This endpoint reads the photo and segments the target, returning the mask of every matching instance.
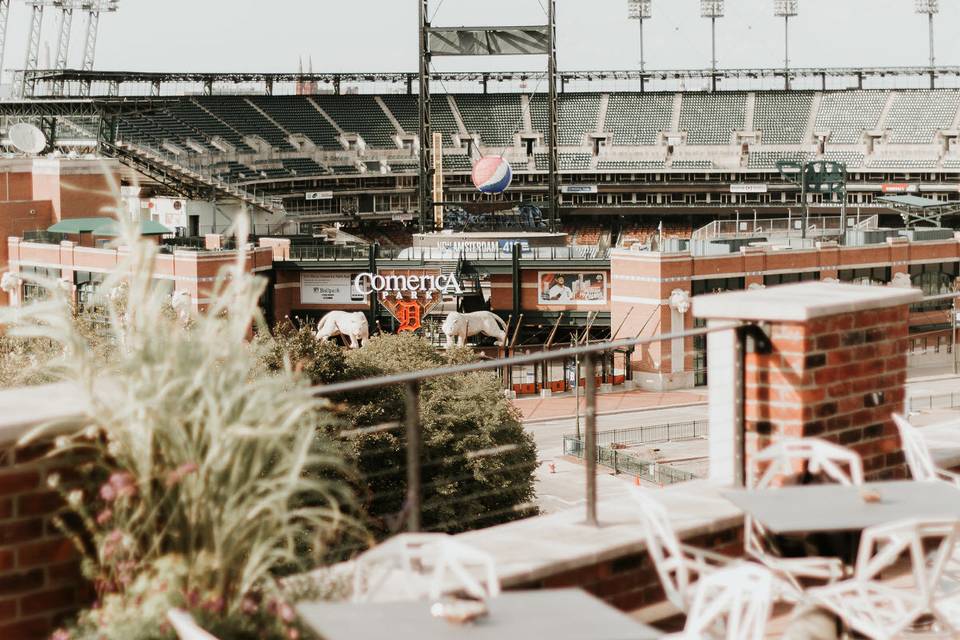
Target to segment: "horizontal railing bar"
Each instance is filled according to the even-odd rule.
[[[311,391],[316,395],[325,397],[375,387],[408,383],[442,376],[493,370],[508,366],[547,362],[563,358],[601,353],[624,348],[710,334],[740,328],[751,323],[742,322],[675,333],[664,334],[654,337],[630,338],[596,344],[565,348],[553,351],[528,354],[447,367],[436,368],[344,382],[330,385],[320,385],[312,387]]]

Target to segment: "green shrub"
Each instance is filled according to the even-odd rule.
[[[501,523],[534,514],[536,451],[532,436],[524,430],[517,409],[504,397],[497,377],[488,371],[435,378],[424,382],[420,387],[422,438],[422,527],[452,533]],[[332,436],[346,430],[356,432],[347,439],[348,449],[364,481],[367,492],[366,508],[373,530],[383,537],[403,524],[395,519],[404,507],[406,484],[406,439],[403,427],[365,432],[362,428],[404,421],[405,391],[399,386],[373,388],[334,399],[341,404],[340,421],[326,426]],[[278,354],[285,353],[319,384],[418,370],[474,361],[475,357],[470,349],[456,349],[444,354],[413,334],[375,336],[361,350],[345,350],[316,342],[308,328],[295,332],[281,332],[273,353],[273,367],[284,360]],[[488,451],[491,455],[473,455]]]

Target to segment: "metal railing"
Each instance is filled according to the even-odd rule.
[[[400,249],[380,246],[377,257],[382,260],[455,262],[464,259],[477,260],[510,261],[513,256],[511,247],[467,248],[416,247]],[[521,252],[520,260],[585,260],[608,261],[610,248],[572,246],[530,248]],[[296,261],[334,261],[342,259],[366,259],[368,255],[368,247],[335,246],[328,245],[314,246],[295,246],[290,246],[290,259]]]
[[[960,408],[960,392],[952,393],[940,394],[925,396],[916,396],[908,398],[907,403],[907,410],[911,413],[924,410],[947,409],[953,409]]]
[[[693,232],[691,238],[695,240],[706,240],[727,238],[751,237],[761,234],[785,237],[801,237],[803,233],[803,215],[799,215],[785,218],[770,218],[758,219],[746,217],[730,220],[715,220]],[[807,221],[808,229],[813,231],[815,235],[839,235],[843,232],[840,216],[810,216]],[[856,222],[853,228],[860,229],[876,229],[878,224],[878,215],[872,215]]]
[[[644,345],[734,330],[741,345],[745,344],[750,323],[735,323],[727,326],[710,327],[652,337],[632,338],[565,348],[550,352],[526,354],[517,356],[356,380],[312,387],[315,395],[330,398],[355,392],[396,385],[404,387],[405,413],[403,424],[406,437],[406,494],[402,511],[409,531],[421,531],[422,491],[421,477],[422,467],[422,439],[420,419],[420,387],[425,381],[444,376],[487,371],[504,371],[509,367],[547,362],[560,359],[579,358],[583,370],[581,376],[585,382],[585,399],[583,448],[586,470],[585,487],[586,523],[597,526],[596,466],[599,460],[596,421],[597,391],[597,362],[599,357],[606,353]],[[740,363],[737,375],[743,376],[742,359],[735,359]],[[673,470],[662,473],[672,476]],[[615,458],[619,464],[619,453]],[[632,462],[626,466],[632,468]]]
[[[596,450],[596,463],[613,469],[615,475],[621,473],[634,476],[648,482],[663,486],[696,479],[696,474],[654,461],[644,460],[632,453],[607,446],[598,446]],[[582,459],[586,456],[582,440],[569,436],[563,436],[563,454]]]
[[[598,446],[647,444],[688,440],[708,437],[708,421],[702,420],[694,420],[675,423],[669,423],[600,431],[596,434]],[[579,440],[576,435],[563,435],[565,442],[568,438]]]

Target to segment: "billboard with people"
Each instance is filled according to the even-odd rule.
[[[538,302],[542,305],[593,305],[602,306],[607,304],[607,275],[603,272],[539,272],[538,277]]]

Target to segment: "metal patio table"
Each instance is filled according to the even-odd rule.
[[[302,620],[324,640],[382,640],[387,637],[396,640],[533,640],[541,637],[556,640],[650,640],[664,636],[663,632],[645,625],[579,589],[507,591],[487,601],[488,615],[473,622],[461,625],[432,617],[430,613],[431,602],[424,600],[380,603],[320,602],[305,602],[296,606]]]
[[[932,519],[939,518],[960,518],[960,489],[946,482],[888,481],[865,483],[856,487],[834,484],[801,485],[759,490],[733,490],[722,492],[723,496],[761,523],[768,532],[774,534],[795,534],[837,531],[860,531],[869,527],[912,518]],[[862,491],[876,491],[881,500],[874,503],[863,501]]]

